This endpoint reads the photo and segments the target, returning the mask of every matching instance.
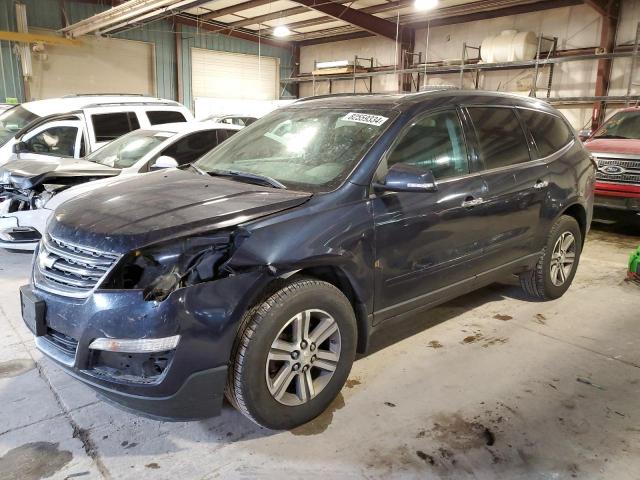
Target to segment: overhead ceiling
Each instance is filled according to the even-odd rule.
[[[375,34],[394,39],[398,31],[407,26],[414,28],[425,26],[428,20],[434,25],[453,23],[579,4],[586,1],[590,4],[602,0],[440,0],[437,8],[428,12],[416,11],[413,0],[173,0],[130,0],[126,2],[111,0],[115,6],[112,10],[132,8],[146,8],[145,13],[137,16],[130,14],[126,21],[116,22],[107,27],[96,17],[96,32],[112,33],[133,28],[163,18],[173,17],[177,21],[208,30],[250,39],[262,38],[268,41],[315,43]],[[86,19],[63,30],[67,35],[74,36],[73,32],[87,33],[87,24],[91,25],[91,19]],[[274,27],[287,26],[292,33],[283,40],[274,38]]]

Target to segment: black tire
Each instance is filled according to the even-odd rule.
[[[527,294],[535,298],[543,300],[549,300],[561,297],[567,290],[570,286],[577,270],[581,253],[582,243],[582,234],[579,226],[575,218],[567,215],[562,215],[553,225],[548,235],[547,240],[534,269],[525,272],[519,275],[521,286]],[[555,285],[552,280],[551,275],[551,263],[553,250],[556,243],[560,236],[566,232],[571,233],[575,239],[575,260],[573,264],[571,272],[562,285]]]
[[[290,429],[308,422],[323,412],[340,392],[349,374],[355,357],[357,334],[356,319],[350,302],[336,287],[326,282],[304,278],[295,280],[280,289],[247,313],[242,322],[233,347],[225,396],[234,407],[257,424],[270,429]],[[269,391],[265,374],[268,351],[281,330],[292,317],[307,309],[320,309],[330,314],[338,325],[341,345],[339,360],[332,377],[319,393],[302,405],[290,406],[279,403]]]

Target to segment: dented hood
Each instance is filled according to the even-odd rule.
[[[64,203],[57,208],[48,229],[50,234],[62,240],[105,251],[124,252],[147,245],[197,233],[231,227],[247,221],[300,205],[309,198],[311,194],[267,187],[195,173],[191,170],[169,170],[149,174],[124,177],[95,190],[78,196]]]
[[[79,183],[93,179],[114,176],[119,174],[120,170],[82,159],[63,157],[51,157],[37,156],[40,158],[27,158],[21,154],[21,158],[5,164],[0,170],[0,179],[7,172],[11,183],[18,189],[30,189],[39,185],[48,183],[71,184]]]

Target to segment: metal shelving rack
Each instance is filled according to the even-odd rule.
[[[407,56],[418,57],[418,64],[413,64],[408,68],[385,67],[362,73],[354,72],[349,75],[332,75],[322,78],[323,81],[352,80],[355,92],[356,79],[360,78],[369,79],[368,92],[372,91],[372,77],[382,75],[394,75],[409,74],[412,78],[411,84],[418,92],[421,84],[421,76],[437,74],[458,74],[462,80],[465,73],[470,72],[476,75],[474,82],[475,88],[479,88],[479,73],[483,71],[495,71],[515,69],[532,69],[532,85],[530,96],[536,97],[539,89],[537,85],[539,73],[542,68],[549,68],[549,77],[545,86],[546,98],[550,103],[566,105],[570,104],[591,103],[595,101],[602,101],[608,103],[621,103],[640,102],[640,95],[631,95],[631,89],[634,84],[634,72],[640,56],[640,24],[639,22],[635,42],[631,51],[604,53],[582,54],[566,56],[557,56],[557,37],[539,36],[537,51],[534,59],[522,61],[487,63],[479,63],[479,55],[473,59],[469,57],[468,50],[479,50],[479,47],[463,44],[463,52],[462,61],[457,65],[432,65],[421,63],[422,53],[405,52]],[[631,58],[632,66],[626,96],[609,96],[551,97],[551,92],[553,81],[553,72],[556,64],[568,62],[587,61],[621,58]],[[319,79],[312,75],[304,75],[282,80],[282,83],[294,83],[315,82]],[[547,42],[548,50],[544,50],[543,42]],[[416,74],[418,79],[413,79]]]
[[[364,61],[369,62],[369,66],[365,67],[370,70],[374,68],[374,57],[368,58],[356,56],[354,58],[353,71],[353,75],[346,77],[353,81],[353,93],[356,93],[357,82],[357,78],[362,78],[365,83],[368,92],[372,94],[373,84],[373,77],[367,75],[362,72],[358,75],[357,69],[360,61]],[[344,80],[345,75],[317,75],[312,72],[310,81],[312,81],[314,95],[316,91],[316,83],[322,81],[329,81],[329,94],[332,94],[333,84],[333,80]],[[317,61],[314,61],[314,72],[316,69]],[[367,78],[369,81],[367,86],[366,82]]]

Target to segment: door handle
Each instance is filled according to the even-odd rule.
[[[536,189],[542,189],[546,188],[549,184],[548,181],[545,181],[539,180],[534,184],[533,188]]]
[[[467,197],[460,205],[464,208],[471,208],[480,205],[484,203],[484,199],[480,197],[476,198],[471,197]]]

